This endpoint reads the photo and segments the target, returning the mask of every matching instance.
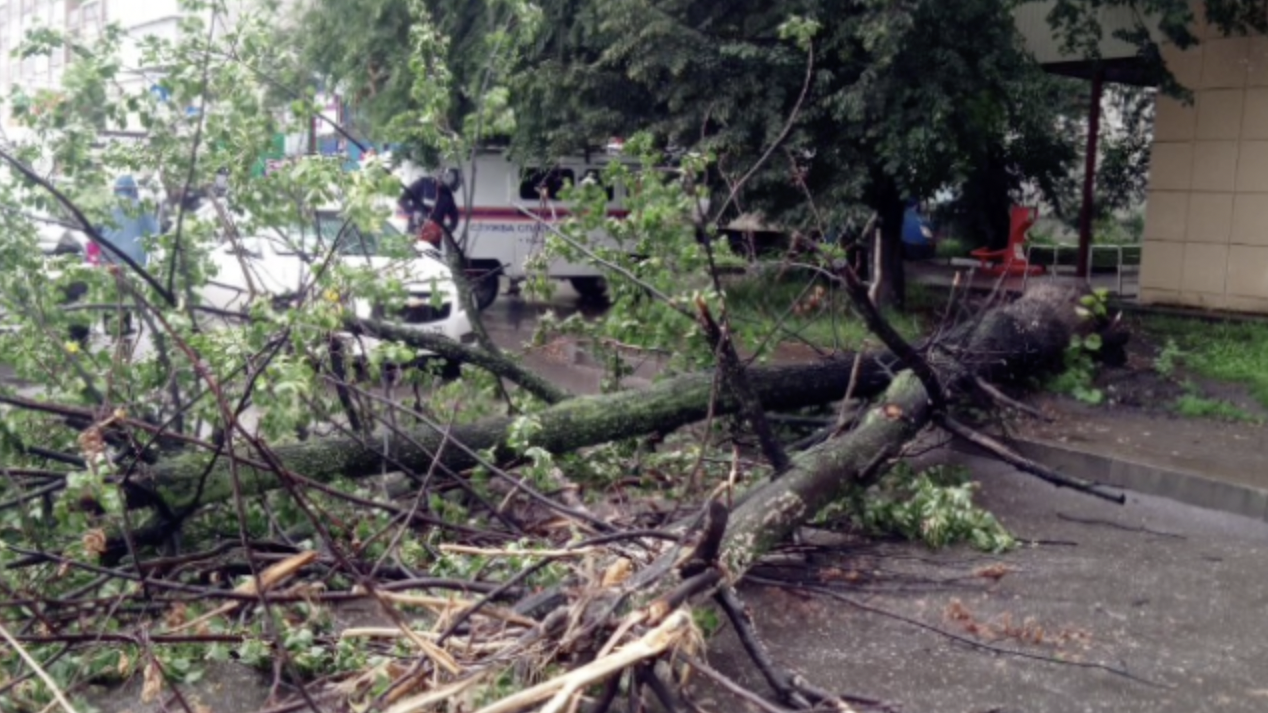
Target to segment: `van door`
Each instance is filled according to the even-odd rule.
[[[457,235],[466,234],[465,255],[469,260],[479,262],[484,270],[499,265],[508,275],[515,276],[521,264],[519,241],[526,219],[513,204],[514,167],[503,155],[487,154],[477,157],[475,184],[467,188],[468,177],[463,176],[465,190],[460,190],[456,196],[462,220]]]

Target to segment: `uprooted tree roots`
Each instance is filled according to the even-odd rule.
[[[656,515],[598,513],[577,494],[590,483],[569,483],[557,468],[533,482],[513,470],[533,457],[512,435],[522,424],[506,417],[453,426],[419,417],[415,426],[386,432],[383,438],[330,437],[274,449],[249,441],[237,450],[211,445],[212,455],[162,455],[151,463],[137,462],[123,481],[135,526],[125,532],[89,531],[78,551],[24,551],[8,567],[30,570],[30,589],[5,593],[6,628],[20,647],[53,646],[47,666],[66,652],[101,643],[135,655],[149,698],[167,683],[180,704],[181,677],[163,651],[191,645],[230,647],[247,662],[273,668],[276,693],[295,692],[294,702],[272,710],[323,709],[335,699],[402,713],[458,702],[464,710],[504,713],[540,706],[542,711],[607,710],[620,690],[649,695],[673,711],[685,673],[693,670],[767,710],[757,694],[741,690],[701,661],[702,634],[692,617],[693,608],[717,606],[736,627],[780,704],[794,708],[852,710],[864,704],[839,692],[827,692],[778,667],[765,653],[734,587],[757,561],[832,502],[875,482],[921,432],[933,427],[964,439],[1053,484],[1116,500],[1096,485],[1055,473],[955,419],[947,404],[962,398],[1005,398],[991,384],[1023,381],[1058,365],[1072,336],[1095,326],[1076,314],[1081,292],[1044,287],[961,324],[910,354],[876,353],[813,364],[747,369],[748,391],[769,412],[838,402],[847,394],[871,401],[851,427],[834,425],[771,477],[745,483],[736,471],[700,502]],[[536,413],[532,447],[558,455],[613,441],[657,434],[743,410],[742,404],[709,373],[672,378],[645,391],[571,398],[503,359],[446,347],[451,359],[475,361],[555,404]],[[312,531],[247,542],[244,537],[193,553],[149,554],[153,545],[173,546],[177,536],[196,537],[200,512],[282,489],[311,517]],[[308,493],[319,492],[387,514],[390,527],[366,533],[347,548],[333,546],[330,528],[357,529],[317,509]],[[488,511],[487,528],[443,518],[435,491],[465,488],[472,468],[495,485],[501,504],[467,491],[467,501]],[[319,610],[356,600],[374,602],[385,624],[313,634]],[[162,436],[161,430],[118,413],[105,420],[50,406],[50,412],[91,424],[83,431],[98,440],[121,434]],[[339,489],[386,472],[405,474],[398,497],[385,499]],[[425,574],[397,556],[371,556],[371,543],[404,538],[431,564]],[[52,600],[38,597],[39,582],[70,573],[91,575],[81,590]],[[6,692],[39,681],[32,675],[0,684]],[[425,629],[403,611],[425,610]],[[234,576],[248,575],[235,590],[222,585]],[[391,328],[365,322],[367,333]],[[11,613],[26,612],[21,626]]]

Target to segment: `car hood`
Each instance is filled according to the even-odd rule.
[[[248,282],[256,288],[275,295],[288,294],[311,282],[315,264],[307,262],[298,254],[278,252],[254,242],[255,251],[248,250],[246,254],[238,255],[223,249],[214,253],[218,268],[217,281],[246,288]],[[439,291],[446,294],[457,294],[451,271],[434,251],[410,258],[351,256],[341,256],[338,263],[345,268],[360,271],[368,271],[385,280],[399,280],[409,291],[420,292]],[[243,267],[249,276],[242,278]]]
[[[453,282],[452,273],[448,267],[438,259],[425,255],[410,259],[379,257],[341,257],[341,264],[351,269],[368,269],[388,279],[398,279],[407,284],[428,283],[449,284]]]

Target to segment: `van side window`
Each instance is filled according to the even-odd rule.
[[[571,169],[563,168],[545,169],[527,169],[523,172],[519,191],[520,199],[536,201],[541,199],[540,190],[544,189],[549,200],[559,200],[559,195],[566,185],[575,185],[576,181],[575,173]]]
[[[603,174],[603,170],[596,168],[589,168],[584,173],[581,180],[583,181],[591,180],[604,187],[609,202],[615,201],[615,192],[613,186],[604,183]]]

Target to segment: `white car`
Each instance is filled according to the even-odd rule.
[[[423,332],[441,335],[457,342],[470,342],[473,335],[471,321],[463,308],[450,270],[437,251],[419,245],[385,221],[377,232],[363,231],[346,222],[337,211],[318,211],[313,225],[282,231],[270,231],[218,245],[211,256],[218,272],[200,296],[206,306],[235,311],[247,309],[251,301],[265,296],[281,308],[306,295],[309,300],[324,298],[313,294],[315,271],[321,269],[329,257],[347,269],[371,271],[379,280],[398,278],[408,295],[404,304],[389,311],[362,297],[352,297],[351,305],[356,317],[384,319]],[[375,341],[363,338],[351,340],[353,354],[362,354],[364,347],[372,347]]]

